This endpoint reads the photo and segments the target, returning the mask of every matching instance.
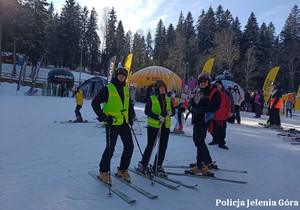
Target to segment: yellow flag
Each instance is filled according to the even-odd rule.
[[[130,71],[133,55],[133,53],[130,53],[127,57],[125,61],[124,67],[128,70],[128,75],[126,81],[126,85],[129,86],[129,81],[131,77],[132,73],[131,69]]]
[[[262,90],[264,91],[265,99],[265,103],[268,102],[270,95],[271,87],[273,82],[274,82],[280,67],[273,67],[275,68],[271,69],[267,76],[265,80],[264,85]]]
[[[293,109],[297,110],[300,110],[300,86],[299,84],[298,91],[296,97],[295,108]]]
[[[212,68],[215,58],[211,58],[208,60],[207,61],[204,66],[202,70],[202,74],[205,73],[209,75],[211,74]]]

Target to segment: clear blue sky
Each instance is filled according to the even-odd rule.
[[[172,0],[124,0],[126,1],[118,0],[74,0],[82,6],[87,6],[90,10],[95,7],[99,17],[103,11],[103,8],[114,6],[118,20],[122,20],[125,30],[131,30],[134,34],[138,29],[142,29],[145,33],[149,28],[153,34],[159,19],[162,19],[165,27],[168,27],[171,22],[175,28],[176,27],[181,10],[185,18],[189,10],[192,13],[195,24],[203,8],[206,12],[210,6],[216,11],[217,7],[221,4],[224,10],[228,9],[234,17],[238,16],[243,30],[252,11],[256,16],[259,26],[264,22],[268,25],[271,21],[275,25],[277,34],[281,31],[288,16],[291,10],[294,5],[300,5],[300,0]],[[60,12],[62,7],[65,3],[65,0],[52,0],[53,3],[56,11]]]

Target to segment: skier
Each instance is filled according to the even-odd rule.
[[[288,113],[290,113],[290,118],[292,118],[292,104],[290,100],[288,99],[287,98],[286,109],[286,117],[288,117]]]
[[[254,90],[254,106],[255,114],[255,118],[260,118],[261,116],[261,101],[260,103],[261,99],[260,101],[261,94],[258,92],[260,91]]]
[[[227,150],[230,149],[225,145],[226,143],[225,139],[226,137],[227,119],[232,116],[233,116],[234,108],[232,94],[223,87],[223,84],[221,80],[217,80],[215,84],[216,84],[217,90],[220,91],[221,98],[221,102],[220,107],[217,112],[214,113],[213,121],[213,125],[211,129],[211,125],[208,130],[212,134],[213,138],[212,142],[208,144],[211,145],[218,144],[220,148]]]
[[[100,169],[100,179],[106,183],[110,183],[110,161],[113,155],[114,150],[118,136],[120,135],[124,147],[123,152],[121,158],[120,166],[118,168],[117,176],[118,176],[128,181],[132,180],[127,170],[130,164],[131,159],[134,147],[130,128],[128,124],[133,125],[133,117],[132,119],[133,109],[132,103],[130,100],[128,87],[126,87],[126,80],[128,73],[127,69],[123,67],[118,67],[115,71],[115,76],[111,82],[103,88],[101,90],[95,97],[92,102],[92,106],[94,111],[97,115],[99,121],[105,123],[106,131],[106,147],[103,154],[99,165]],[[103,111],[100,106],[103,102]]]
[[[77,105],[75,109],[76,120],[73,122],[83,122],[82,116],[80,112],[81,107],[82,109],[83,101],[83,91],[81,90],[77,90],[75,95],[76,99],[76,103]]]
[[[235,119],[236,119],[238,124],[240,124],[241,120],[240,113],[241,104],[244,100],[244,95],[243,93],[239,91],[238,86],[239,85],[234,85],[232,94],[234,102],[235,108]]]
[[[185,99],[185,101],[180,103],[179,105],[175,107],[176,114],[175,115],[176,123],[174,128],[173,133],[178,134],[184,134],[183,127],[184,121],[185,123],[184,113],[188,107],[188,103]]]
[[[269,127],[278,128],[279,128],[281,124],[280,117],[280,109],[284,108],[283,107],[283,103],[282,94],[278,81],[277,83],[276,81],[272,83],[272,93],[270,99],[270,104],[269,109],[270,107],[269,114],[269,120],[270,124]]]
[[[161,80],[157,80],[153,86],[155,94],[149,97],[146,103],[145,109],[145,113],[148,117],[148,121],[147,134],[148,138],[147,141],[147,145],[144,152],[142,156],[142,160],[140,161],[136,170],[140,173],[150,176],[152,171],[156,172],[155,176],[156,175],[161,176],[167,176],[162,166],[164,160],[168,142],[170,130],[171,120],[171,116],[174,116],[175,111],[170,98],[165,95],[167,90],[165,82]],[[152,152],[155,146],[156,140],[158,143],[158,153],[156,154],[152,168],[149,168],[148,165]]]
[[[205,142],[205,140],[207,133],[207,128],[212,121],[213,113],[217,111],[220,107],[221,101],[220,91],[212,91],[215,87],[211,83],[211,77],[207,74],[200,74],[198,77],[198,85],[200,90],[195,93],[195,97],[190,100],[189,106],[189,110],[191,110],[194,127],[193,130],[193,139],[194,143],[197,148],[197,164],[190,164],[194,166],[194,167],[190,169],[191,173],[199,174],[200,173],[204,175],[209,175],[208,169],[212,168],[217,166],[212,163],[212,159],[210,155],[209,151]]]

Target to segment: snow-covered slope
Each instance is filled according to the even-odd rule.
[[[276,203],[277,206],[266,208],[254,203],[251,209],[284,209],[288,207],[281,207],[279,201],[299,201],[300,145],[292,145],[277,137],[277,131],[258,127],[257,123],[266,121],[268,116],[264,116],[260,119],[253,118],[254,114],[242,112],[242,124],[228,124],[226,141],[230,150],[226,151],[215,146],[209,146],[212,157],[216,160],[220,168],[239,169],[248,170],[247,174],[221,172],[215,172],[215,176],[247,181],[247,184],[237,184],[211,180],[171,176],[170,177],[192,184],[198,184],[198,189],[189,189],[182,186],[177,190],[171,190],[158,184],[151,186],[149,181],[132,173],[133,182],[159,196],[156,200],[149,199],[114,178],[113,182],[116,187],[136,199],[136,204],[128,204],[115,195],[107,197],[108,189],[88,175],[88,170],[98,170],[98,165],[105,146],[105,134],[92,109],[90,100],[85,100],[82,110],[83,118],[93,122],[84,124],[62,124],[58,122],[76,118],[74,112],[76,104],[74,98],[69,98],[15,95],[16,86],[2,82],[0,88],[0,137],[0,207],[5,210],[20,209],[32,210],[49,209],[76,209],[80,210],[113,209],[235,209],[235,207],[217,206],[215,202],[220,201],[224,204],[234,205],[246,203],[248,198],[252,201],[262,201],[269,205]],[[191,138],[171,135],[164,164],[169,165],[187,164],[195,161],[196,149]],[[290,118],[282,117],[283,126],[300,128],[300,113],[296,111],[297,116]],[[123,147],[119,138],[112,161],[112,168],[114,172],[119,163]],[[140,126],[144,134],[136,136],[143,151],[145,147],[147,139],[145,126],[146,122],[140,122]],[[136,143],[131,163],[132,168],[142,159]],[[135,108],[140,120],[145,121],[144,104],[137,103]],[[184,126],[187,134],[192,134],[192,126]],[[206,143],[211,142],[211,136],[207,135]],[[134,127],[138,133],[139,127],[135,122]]]

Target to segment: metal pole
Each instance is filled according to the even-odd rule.
[[[79,81],[79,86],[81,82],[81,78],[82,66],[82,55],[83,47],[81,43],[81,51],[80,64],[80,68]]]
[[[143,155],[138,141],[135,133],[132,126],[130,125],[131,130],[134,136],[139,149],[141,155],[143,158]]]

